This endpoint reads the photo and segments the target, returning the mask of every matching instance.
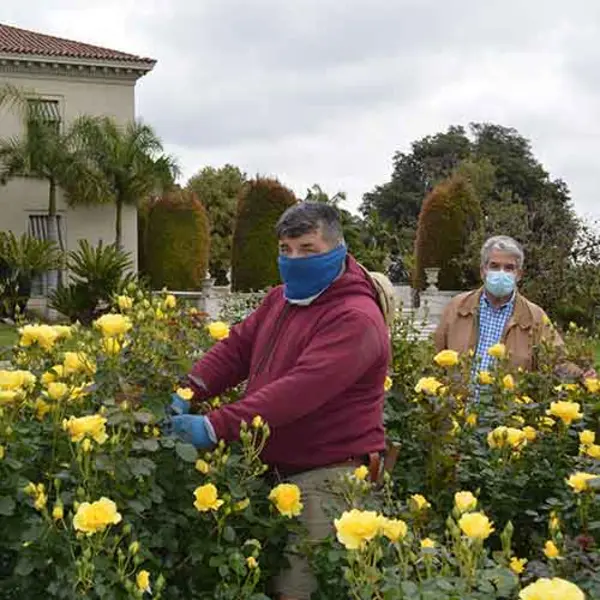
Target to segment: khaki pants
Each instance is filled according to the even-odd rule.
[[[296,485],[301,489],[303,508],[300,520],[307,530],[309,542],[317,542],[321,541],[334,531],[333,521],[344,509],[341,499],[330,491],[331,482],[337,482],[342,475],[355,471],[355,466],[338,466],[308,471],[288,478],[285,480]],[[275,580],[274,585],[276,593],[298,600],[310,600],[311,594],[317,590],[316,580],[310,570],[308,562],[305,558],[293,552],[288,548],[286,555],[291,566],[281,573]],[[290,546],[298,542],[296,537],[292,536],[288,544]]]

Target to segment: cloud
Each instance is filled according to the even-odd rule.
[[[179,155],[187,177],[204,165],[233,162],[250,173],[274,173],[300,193],[317,181],[330,191],[347,190],[351,207],[357,208],[363,193],[389,178],[393,152],[406,149],[413,139],[445,129],[449,125],[487,120],[514,127],[532,140],[534,151],[552,175],[567,180],[579,211],[600,214],[595,204],[595,147],[599,138],[600,72],[599,28],[600,4],[594,0],[536,0],[522,1],[430,0],[295,0],[291,3],[274,0],[148,0],[142,5],[132,0],[57,0],[50,7],[41,0],[24,0],[3,10],[14,24],[158,58],[157,68],[138,84],[138,114],[157,128],[169,150]]]

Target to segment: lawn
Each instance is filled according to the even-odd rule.
[[[0,323],[0,348],[3,347],[12,346],[15,342],[17,338],[16,328]]]

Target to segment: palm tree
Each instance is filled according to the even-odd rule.
[[[11,108],[16,107],[19,109],[24,109],[27,105],[27,99],[31,94],[27,93],[22,89],[12,84],[5,83],[0,85],[0,108],[5,107]]]
[[[34,177],[48,182],[47,241],[59,246],[57,207],[58,190],[62,187],[67,193],[67,202],[75,202],[75,194],[87,198],[98,198],[101,194],[102,180],[87,166],[81,148],[76,147],[76,140],[72,131],[60,132],[60,123],[45,120],[39,111],[35,110],[35,98],[12,86],[1,86],[0,91],[0,103],[14,105],[23,115],[25,131],[23,135],[0,140],[0,184],[5,185],[8,181],[17,177]],[[47,284],[49,293],[56,289],[58,281],[58,271],[54,269],[48,272]]]
[[[98,118],[85,116],[74,122],[73,130],[89,160],[97,171],[102,176],[111,201],[116,205],[115,239],[117,247],[122,247],[122,212],[125,205],[138,206],[139,202],[150,195],[160,193],[172,186],[179,171],[173,158],[163,153],[162,143],[151,127],[139,122],[130,122],[121,128],[114,119],[107,117]]]

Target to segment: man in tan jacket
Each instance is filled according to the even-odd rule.
[[[498,343],[504,343],[511,363],[528,371],[537,368],[533,349],[543,341],[562,347],[563,341],[542,308],[527,299],[518,292],[517,286],[523,274],[524,253],[518,242],[507,236],[496,236],[487,240],[481,249],[481,275],[484,285],[480,289],[459,294],[446,306],[434,336],[436,350],[451,349],[463,354],[473,349],[476,356],[478,371],[490,370],[494,359],[487,353],[490,347]],[[582,372],[575,365],[567,364],[564,375],[581,378]]]

